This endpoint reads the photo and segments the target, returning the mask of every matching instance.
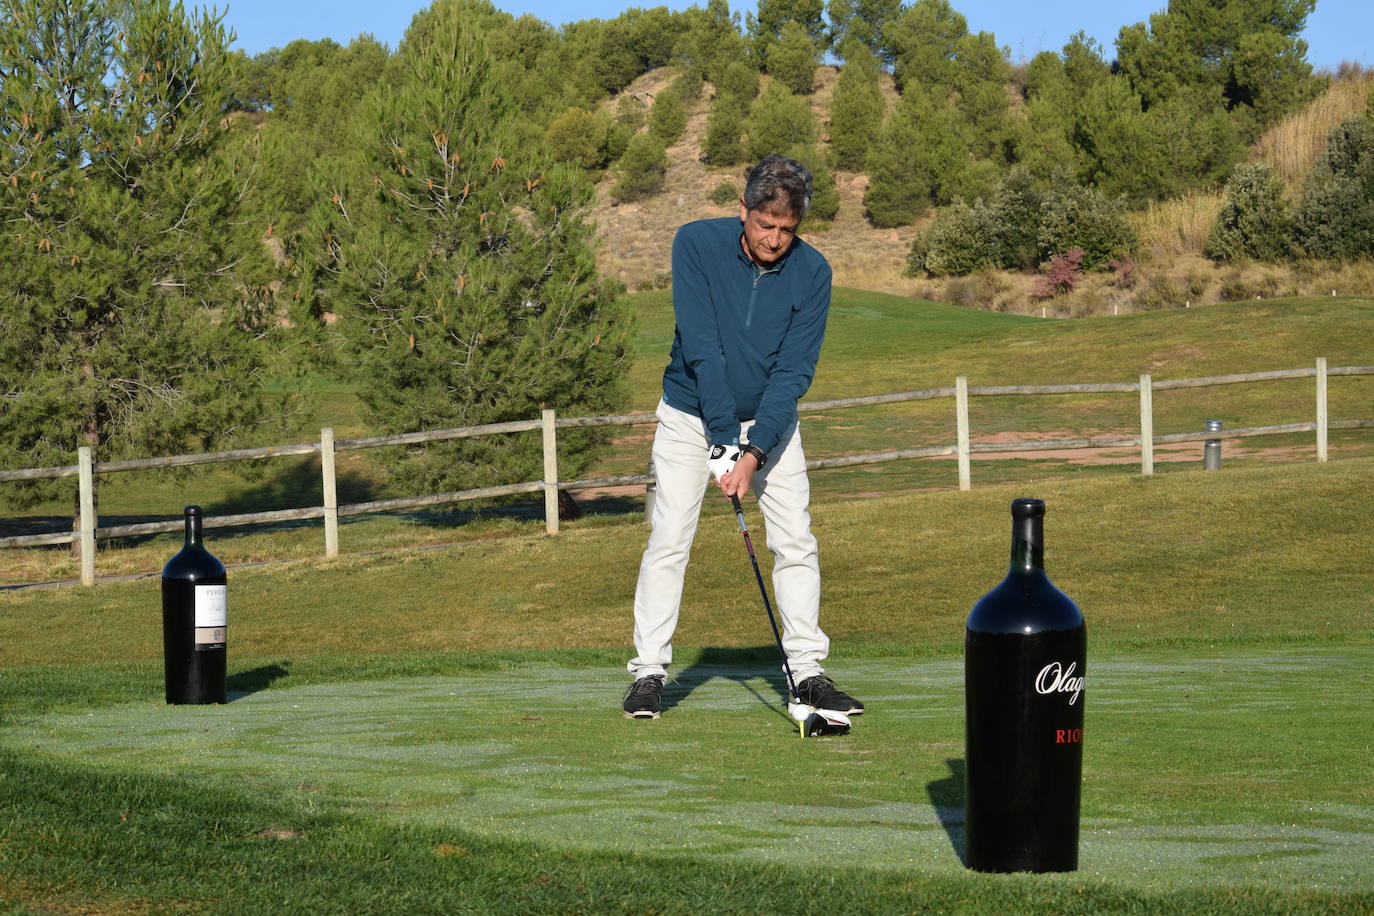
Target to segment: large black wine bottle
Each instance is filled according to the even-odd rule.
[[[162,594],[166,703],[171,704],[205,704],[226,702],[227,614],[227,581],[224,565],[204,547],[202,532],[202,509],[198,506],[186,506],[185,511],[185,542],[182,550],[168,561],[162,572]]]
[[[966,864],[974,870],[992,872],[1068,872],[1077,868],[1083,728],[1086,635],[1084,619],[1077,605],[1051,583],[1043,568],[1043,500],[1022,498],[1012,501],[1011,565],[1005,580],[976,603],[968,617],[965,638],[966,753]]]

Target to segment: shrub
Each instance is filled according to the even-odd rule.
[[[570,108],[551,122],[545,134],[546,145],[555,159],[585,169],[599,168],[611,160],[607,157],[606,142],[611,123],[607,117],[579,108]]]
[[[667,159],[664,146],[651,134],[646,133],[633,136],[616,167],[620,179],[611,189],[611,196],[618,201],[636,200],[657,192],[662,188],[667,168]]]
[[[1148,311],[1182,306],[1187,296],[1172,277],[1162,276],[1155,278],[1137,293],[1133,301],[1134,307],[1142,311]]]
[[[1278,261],[1288,253],[1291,224],[1282,183],[1270,165],[1261,162],[1239,166],[1226,185],[1226,198],[1204,246],[1204,253],[1214,261],[1231,261],[1246,257],[1264,261]]]
[[[1041,260],[1038,244],[1043,197],[1043,192],[1027,171],[1017,168],[1008,173],[995,190],[990,203],[995,234],[997,263],[1005,268],[1033,269]]]
[[[953,279],[946,283],[939,300],[969,308],[981,308],[1005,310],[1005,305],[998,309],[999,296],[1010,290],[1011,286],[996,273],[990,270],[981,270],[969,276]]]
[[[1032,293],[1033,298],[1047,299],[1063,293],[1068,293],[1073,291],[1083,276],[1082,264],[1085,254],[1081,249],[1073,248],[1065,252],[1054,256],[1047,264],[1044,272],[1038,279]]]
[[[924,235],[919,250],[914,244],[908,267],[913,273],[920,271],[933,276],[964,276],[979,268],[1003,266],[999,258],[996,214],[980,200],[971,205],[959,200],[941,213]]]
[[[637,291],[645,291],[666,289],[671,287],[672,277],[671,271],[666,271],[642,279],[637,283],[635,287]]]
[[[1031,268],[1040,262],[1038,239],[1041,222],[1042,194],[1026,172],[1014,169],[997,188],[990,202],[985,204],[979,199],[972,206],[961,202],[942,211],[930,229],[915,241],[908,259],[908,271],[914,275],[924,272],[933,275],[965,274],[980,267]]]
[[[1350,259],[1374,253],[1374,117],[1362,116],[1345,121],[1330,133],[1323,156],[1310,175],[1294,221],[1293,242],[1303,255],[1327,258]]]
[[[1084,270],[1091,270],[1105,264],[1110,259],[1126,253],[1134,246],[1134,234],[1127,217],[1124,198],[1108,198],[1095,188],[1081,186],[1064,178],[1044,195],[1042,217],[1037,239],[1042,258],[1048,259],[1074,248],[1084,251],[1081,265]]]
[[[728,206],[738,202],[740,194],[738,186],[733,182],[726,180],[719,183],[710,193],[710,201],[717,206]]]

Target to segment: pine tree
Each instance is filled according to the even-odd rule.
[[[665,148],[676,142],[682,135],[686,128],[688,118],[684,98],[676,82],[656,95],[648,117],[648,130],[659,142]]]
[[[236,167],[225,153],[226,113],[234,91],[226,34],[217,18],[159,0],[134,5],[96,0],[6,0],[0,42],[0,222],[7,226],[0,261],[0,466],[71,464],[77,446],[91,446],[99,461],[217,447],[247,438],[277,404],[263,394],[262,381],[274,326],[263,292],[262,226],[243,225],[241,208],[250,169]],[[35,486],[26,496],[44,498],[56,490]]]
[[[746,150],[750,159],[757,161],[768,155],[799,145],[809,145],[816,142],[819,131],[818,123],[809,103],[804,99],[793,95],[779,81],[773,80],[757,98],[750,110],[747,126]]]
[[[730,96],[719,95],[712,103],[707,119],[706,132],[702,148],[702,160],[711,166],[730,166],[738,164],[744,160],[745,156],[742,140],[747,112],[745,106]]]
[[[823,0],[761,0],[757,5],[757,14],[747,14],[746,19],[747,28],[752,44],[752,49],[756,60],[763,63],[772,73],[772,49],[781,38],[785,25],[790,22],[800,25],[816,45],[823,51],[827,48]]]
[[[816,69],[820,62],[821,54],[818,47],[801,24],[794,21],[788,21],[783,26],[778,40],[770,48],[768,60],[768,71],[795,94],[809,94],[814,88]]]
[[[968,34],[967,21],[947,0],[917,0],[892,20],[884,34],[884,56],[893,62],[893,74],[898,88],[904,93],[908,85],[919,86],[930,92],[934,87],[951,87],[954,83],[958,40]]]
[[[660,192],[664,183],[667,169],[667,159],[664,145],[650,133],[643,133],[632,136],[625,152],[614,168],[620,177],[611,190],[611,196],[619,202],[635,200]]]
[[[837,169],[863,172],[868,154],[876,143],[880,134],[885,105],[879,86],[877,60],[863,43],[855,39],[844,46],[845,62],[840,72],[832,100],[829,132],[831,149]]]
[[[544,150],[515,142],[517,111],[505,94],[498,69],[475,29],[469,4],[441,0],[428,10],[425,30],[409,32],[398,50],[400,73],[396,86],[381,86],[364,101],[357,125],[358,161],[335,164],[323,185],[328,192],[316,214],[314,259],[323,297],[338,317],[335,327],[371,424],[391,432],[484,424],[532,417],[544,404],[568,415],[603,413],[623,407],[633,321],[614,284],[597,278],[591,228],[583,218],[592,190],[577,169],[553,164]],[[531,480],[541,475],[541,447],[537,435],[455,440],[408,453],[394,471],[399,480],[428,491]],[[559,435],[561,473],[574,476],[593,459],[603,435]]]
[[[840,200],[835,178],[825,155],[819,147],[815,144],[794,146],[785,150],[784,155],[801,163],[812,173],[813,185],[810,207],[805,218],[808,227],[816,228],[818,223],[829,224],[837,214],[840,206]]]
[[[883,35],[889,23],[901,13],[901,0],[828,0],[828,14],[831,24],[830,30],[834,47],[841,49],[846,41],[851,38],[859,41],[874,55],[880,54]],[[840,57],[847,63],[850,58],[841,51]]]
[[[920,217],[932,203],[945,205],[959,195],[971,199],[988,190],[991,184],[987,170],[975,168],[969,154],[963,119],[938,89],[932,94],[912,85],[907,90],[885,125],[879,142],[868,158],[869,186],[863,199],[871,222],[880,228],[908,224]]]

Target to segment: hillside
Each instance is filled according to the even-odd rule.
[[[1140,242],[1133,273],[1088,275],[1077,290],[1045,302],[1031,297],[1035,274],[1013,271],[982,271],[969,277],[940,279],[906,277],[906,259],[912,241],[933,217],[933,212],[916,225],[877,230],[866,220],[862,200],[869,180],[863,173],[835,172],[842,204],[832,224],[803,226],[803,236],[831,260],[836,285],[926,298],[981,309],[1056,317],[1118,314],[1232,301],[1315,295],[1362,295],[1374,288],[1374,264],[1307,263],[1291,266],[1213,264],[1202,255],[1203,244],[1223,201],[1222,191],[1198,192],[1136,211],[1132,217]],[[633,290],[666,286],[670,243],[676,227],[690,220],[731,215],[735,208],[714,206],[708,196],[723,180],[742,185],[742,168],[713,168],[699,161],[712,89],[708,84],[690,107],[686,134],[667,150],[669,165],[664,191],[638,202],[617,204],[608,193],[615,176],[606,174],[599,184],[594,215],[600,243],[599,262],[603,271]],[[1374,74],[1363,73],[1335,81],[1321,97],[1267,131],[1254,145],[1249,159],[1273,164],[1296,199],[1305,173],[1319,156],[1330,128],[1363,109],[1374,85]],[[839,69],[822,65],[809,100],[824,130]],[[648,103],[676,74],[665,68],[642,75],[627,90]],[[891,106],[897,96],[886,74],[883,88]]]

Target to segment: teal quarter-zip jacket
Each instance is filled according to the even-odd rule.
[[[712,443],[738,443],[741,421],[754,420],[748,441],[770,455],[796,416],[796,404],[811,385],[824,336],[831,295],[832,270],[822,254],[797,237],[785,255],[769,268],[760,268],[743,252],[741,221],[734,217],[693,222],[679,228],[672,247],[672,290],[676,328],[669,364],[664,373],[664,400],[673,407],[702,417]]]

